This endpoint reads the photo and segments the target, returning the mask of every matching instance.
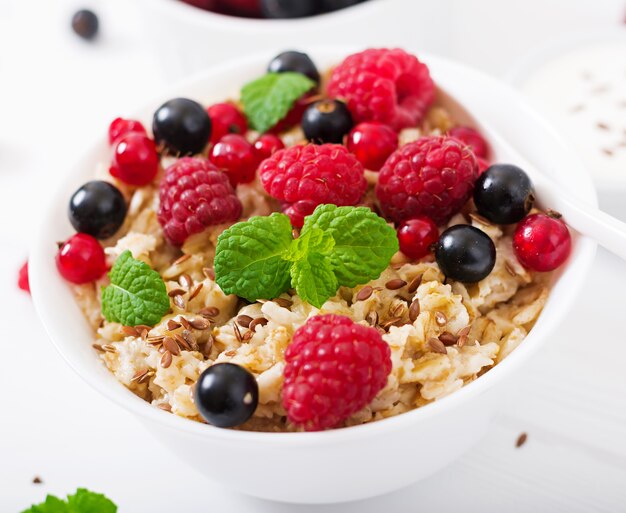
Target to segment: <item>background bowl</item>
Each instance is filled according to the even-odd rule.
[[[184,460],[223,485],[261,498],[304,503],[338,502],[365,498],[392,491],[432,474],[462,454],[482,436],[522,366],[547,341],[560,320],[566,315],[595,253],[595,242],[583,237],[576,238],[572,255],[565,267],[537,324],[522,345],[510,356],[479,379],[448,397],[414,411],[367,425],[317,433],[255,433],[220,429],[174,416],[149,405],[122,386],[104,366],[91,346],[93,334],[75,302],[69,288],[55,269],[56,241],[65,239],[72,231],[66,215],[67,202],[73,190],[92,177],[97,165],[110,159],[105,133],[98,141],[70,173],[43,213],[30,258],[31,289],[36,308],[50,337],[65,359],[84,380],[107,397],[136,415],[157,438]],[[491,125],[533,164],[562,182],[564,186],[592,204],[596,201],[592,183],[579,162],[551,129],[508,87],[478,72],[439,58],[420,55],[430,67],[436,82],[469,110],[474,117]],[[272,55],[267,54],[240,60],[210,70],[178,85],[165,92],[136,114],[149,125],[152,112],[164,101],[175,96],[186,96],[208,103],[235,96],[242,84],[263,72]],[[309,51],[321,70],[338,62],[352,50],[340,49]],[[158,470],[159,460],[155,454],[155,461],[145,463]]]

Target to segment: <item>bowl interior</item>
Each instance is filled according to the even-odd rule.
[[[584,237],[576,237],[572,255],[554,286],[548,303],[531,333],[514,353],[477,380],[446,398],[416,410],[385,420],[347,429],[316,433],[292,433],[281,435],[225,430],[190,421],[158,410],[134,395],[119,383],[104,366],[91,346],[93,334],[75,301],[70,289],[57,272],[55,265],[56,242],[67,238],[73,231],[66,214],[67,203],[73,191],[92,177],[97,166],[108,163],[110,156],[105,130],[79,162],[68,170],[64,184],[51,196],[49,204],[42,212],[42,221],[32,248],[30,260],[31,289],[36,308],[49,335],[65,359],[84,380],[112,400],[146,419],[197,435],[262,441],[266,443],[324,443],[332,440],[339,441],[346,436],[367,436],[378,431],[402,428],[444,408],[451,408],[497,383],[529,357],[546,339],[566,313],[595,254],[595,243]],[[523,103],[512,89],[476,71],[434,56],[420,55],[430,68],[435,81],[467,109],[476,120],[484,119],[533,164],[551,175],[582,198],[592,203],[596,202],[594,187],[583,167],[549,127]],[[240,60],[202,73],[164,92],[132,115],[150,126],[152,113],[163,102],[173,97],[186,96],[206,104],[238,96],[239,87],[247,81],[263,73],[271,55],[261,55]],[[321,69],[331,66],[350,53],[353,49],[337,48],[309,52]],[[508,156],[496,153],[499,160],[506,161]],[[111,120],[121,113],[111,112]]]

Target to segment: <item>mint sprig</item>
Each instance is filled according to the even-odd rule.
[[[132,257],[131,251],[126,250],[119,256],[109,274],[111,284],[102,290],[102,311],[105,318],[111,322],[117,322],[127,326],[145,325],[150,326],[157,324],[170,309],[170,303],[165,284],[160,274],[152,269],[145,263]]]
[[[21,513],[117,513],[117,507],[114,503],[102,494],[96,493],[83,488],[79,488],[74,495],[68,495],[66,501],[51,495],[47,496],[44,502],[30,507]]]
[[[395,230],[380,217],[366,207],[338,207],[334,205],[319,205],[311,216],[307,217],[299,238],[293,239],[291,226],[287,216],[275,213],[268,217],[253,217],[249,221],[238,223],[222,233],[218,239],[215,261],[216,281],[225,293],[237,295],[251,301],[259,299],[271,299],[286,291],[291,285],[302,299],[319,308],[343,286],[353,287],[379,277],[399,247]]]
[[[271,128],[284,118],[294,104],[302,95],[310,90],[315,86],[315,82],[301,73],[291,72],[269,73],[245,85],[241,91],[241,100],[245,114],[252,128],[260,132],[264,132]]]

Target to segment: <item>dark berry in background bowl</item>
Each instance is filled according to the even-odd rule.
[[[308,17],[344,9],[362,3],[367,0],[180,0],[185,3],[205,10],[223,14],[241,17],[275,19],[288,19]]]

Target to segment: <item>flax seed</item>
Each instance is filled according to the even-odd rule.
[[[188,351],[191,351],[191,348],[187,341],[179,334],[175,334],[174,336],[174,340],[178,343],[181,348]]]
[[[195,286],[193,290],[189,293],[189,301],[192,301],[199,293],[202,289],[204,284],[203,283],[199,283],[199,284]]]
[[[439,335],[439,340],[446,346],[451,346],[457,343],[458,339],[458,337],[451,333],[446,331]]]
[[[128,336],[136,337],[140,336],[138,331],[135,327],[127,326],[123,326],[121,331],[123,335]]]
[[[180,353],[180,349],[178,345],[172,337],[165,337],[163,340],[163,347],[173,355],[178,356]]]
[[[377,312],[375,311],[370,311],[367,315],[365,320],[372,326],[376,326],[378,324],[379,316]]]
[[[169,331],[173,331],[181,327],[182,325],[178,322],[173,319],[171,319],[167,321],[167,328]]]
[[[174,296],[173,300],[174,304],[180,309],[184,311],[186,306],[185,301],[182,295],[176,295],[178,296]]]
[[[418,298],[414,299],[409,308],[409,318],[412,323],[416,321],[416,320],[419,316],[420,312],[420,303]]]
[[[458,336],[457,344],[459,347],[463,347],[467,342],[468,336],[471,329],[471,326],[466,326],[458,332],[457,336]]]
[[[199,317],[189,321],[190,324],[194,329],[201,330],[201,331],[209,328],[211,324],[210,321],[204,318],[200,317]]]
[[[169,368],[172,363],[172,353],[166,350],[163,354],[160,360],[160,365],[164,368]]]
[[[157,405],[158,408],[164,411],[171,413],[172,411],[171,405],[167,403],[161,403]]]
[[[448,320],[446,316],[443,312],[439,311],[435,312],[435,320],[437,324],[437,325],[442,327],[446,325]]]
[[[190,254],[187,254],[183,255],[173,262],[172,266],[177,266],[187,261],[191,256]]]
[[[438,353],[441,354],[447,354],[447,350],[445,346],[439,339],[435,338],[430,338],[428,342],[428,344],[432,352]]]
[[[388,329],[393,326],[397,326],[402,320],[402,318],[400,317],[395,317],[388,320],[380,326],[385,330],[389,330]]]
[[[248,328],[253,320],[253,318],[247,315],[239,315],[236,319],[236,321],[241,327]]]
[[[184,329],[189,330],[191,329],[191,326],[189,322],[186,318],[181,316],[180,318],[179,316],[179,320]]]
[[[250,330],[248,330],[243,334],[242,341],[249,341],[254,335],[254,331]]]
[[[507,260],[506,262],[505,260],[505,268],[508,273],[512,276],[514,277],[517,276],[517,272],[516,271],[513,267],[511,263]]]
[[[203,275],[207,278],[213,281],[215,281],[215,273],[214,269],[206,267],[202,269]]]
[[[272,300],[280,306],[287,309],[290,309],[293,304],[293,302],[287,299],[278,297]]]
[[[216,307],[211,306],[203,309],[198,312],[198,313],[204,317],[212,318],[216,317],[220,314],[220,310]]]
[[[520,434],[516,441],[516,448],[519,448],[526,443],[528,436],[526,432]]]
[[[185,294],[187,292],[179,287],[168,292],[168,296],[171,297],[173,297]]]
[[[189,289],[193,286],[193,281],[189,274],[185,274],[180,275],[179,282],[183,288]]]
[[[419,275],[419,276],[414,277],[409,284],[407,289],[409,294],[413,294],[419,287],[422,281],[423,277],[423,275]]]
[[[392,279],[385,283],[385,287],[390,290],[397,290],[407,285],[407,282],[401,279]]]
[[[370,298],[373,293],[373,288],[368,285],[364,287],[357,293],[356,297],[356,301],[364,301]]]
[[[256,331],[256,327],[259,326],[263,326],[267,325],[268,321],[266,318],[262,317],[257,317],[259,318],[252,319],[254,320],[250,323],[249,328],[251,331]]]
[[[239,342],[242,342],[243,338],[239,327],[236,322],[233,325],[233,329],[235,336]]]

